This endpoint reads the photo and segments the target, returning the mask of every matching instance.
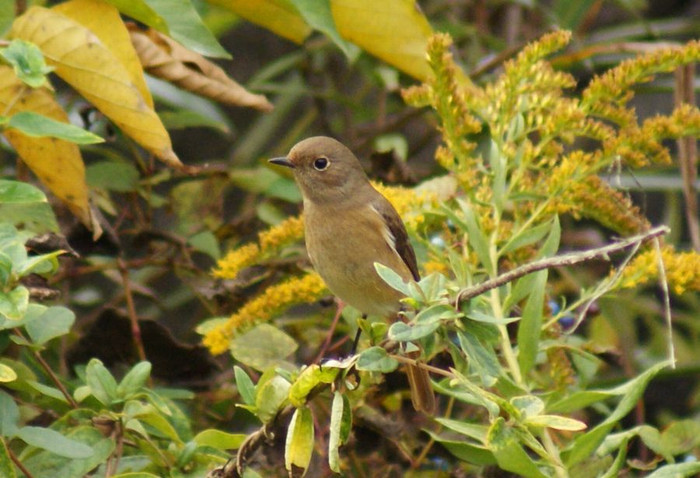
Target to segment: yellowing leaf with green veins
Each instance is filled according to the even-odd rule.
[[[92,223],[88,200],[88,191],[85,181],[85,169],[80,152],[76,144],[62,140],[49,137],[30,137],[14,129],[6,129],[3,133],[17,153],[27,165],[53,194],[66,203],[69,208],[88,228]],[[46,87],[32,89],[27,87],[15,75],[12,68],[0,64],[0,109],[9,115],[25,111],[37,113],[61,122],[68,123],[68,117],[61,107],[54,99],[52,92]]]
[[[10,32],[11,36],[33,42],[39,47],[50,65],[55,68],[55,73],[72,86],[109,118],[127,135],[168,165],[180,169],[184,167],[172,150],[170,138],[159,118],[132,80],[127,69],[120,60],[100,39],[97,35],[76,21],[56,11],[35,6],[16,19]]]
[[[382,60],[417,79],[424,80],[431,74],[426,55],[426,50],[428,39],[432,33],[432,28],[414,0],[330,0],[332,14],[337,29],[341,36]]]
[[[287,433],[285,451],[285,468],[294,476],[302,476],[306,471],[310,463],[314,446],[314,430],[312,414],[310,408],[305,407],[301,408],[297,408],[292,417]]]
[[[244,19],[261,26],[280,36],[298,44],[302,43],[312,30],[299,13],[290,0],[210,0],[210,3],[218,5],[232,11]]]
[[[13,381],[17,379],[17,375],[13,369],[7,365],[0,363],[0,382],[9,382]]]
[[[150,91],[147,86],[141,64],[131,42],[129,32],[124,24],[116,7],[101,0],[73,0],[57,5],[51,9],[71,18],[82,25],[95,34],[110,52],[116,56],[127,72],[132,82],[141,94],[145,102],[150,108],[154,106]]]

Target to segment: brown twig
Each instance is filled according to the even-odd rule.
[[[75,409],[79,407],[77,403],[70,394],[46,361],[43,358],[38,350],[32,350],[32,354],[39,364],[59,390],[66,399],[70,406]],[[13,329],[14,333],[26,341],[28,340],[19,328]]]
[[[131,323],[131,331],[140,361],[145,361],[146,359],[145,349],[143,343],[142,336],[136,312],[131,288],[128,268],[122,259],[118,258],[116,262],[122,278],[128,313]]]
[[[20,470],[25,476],[27,478],[33,478],[33,476],[14,453],[10,447],[5,444],[5,448],[7,451],[11,460]]]
[[[698,175],[698,155],[696,138],[690,136],[677,139],[678,157],[683,184],[683,192],[685,204],[685,213],[692,245],[695,251],[700,252],[700,223],[697,196],[698,191],[695,186],[695,182]],[[694,64],[680,66],[675,73],[676,83],[674,93],[674,101],[676,108],[685,103],[695,105],[694,90]]]
[[[560,255],[528,263],[481,283],[461,290],[457,295],[454,305],[458,308],[460,303],[465,301],[531,273],[546,269],[572,265],[598,258],[608,259],[609,255],[623,250],[627,248],[647,241],[667,233],[671,230],[665,226],[659,226],[641,234],[627,238],[606,246],[579,252]]]

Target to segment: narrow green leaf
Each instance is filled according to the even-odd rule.
[[[186,0],[145,0],[146,4],[154,10],[167,23],[169,31],[168,35],[189,49],[206,56],[230,59],[231,55],[221,46],[214,36],[203,23],[193,4]]]
[[[494,266],[492,262],[488,240],[484,234],[472,207],[466,202],[462,200],[457,200],[463,212],[465,225],[466,225],[468,236],[468,241],[483,266],[490,275],[495,272]]]
[[[279,376],[275,376],[261,385],[263,386],[258,385],[255,402],[258,413],[258,417],[263,423],[267,423],[273,419],[277,414],[282,405],[287,401],[291,384],[286,380]]]
[[[60,456],[73,459],[81,459],[89,457],[93,454],[93,449],[89,446],[69,438],[58,432],[49,428],[26,426],[18,430],[17,437],[30,445],[43,449]]]
[[[694,461],[696,462],[691,462],[665,465],[661,467],[646,477],[648,478],[673,478],[697,476],[700,472],[700,462]]]
[[[380,277],[391,287],[407,296],[411,296],[408,285],[399,274],[394,271],[388,267],[375,261],[374,265],[375,269]]]
[[[493,349],[490,345],[486,345],[476,337],[460,330],[458,332],[458,338],[460,346],[468,358],[469,364],[479,375],[483,384],[488,387],[493,386],[497,378],[501,373],[501,367]]]
[[[51,137],[79,144],[94,144],[104,142],[104,139],[92,133],[74,125],[55,120],[37,113],[29,111],[23,111],[15,114],[9,118],[6,127],[15,129],[30,137]]]
[[[340,466],[339,447],[343,445],[348,440],[352,424],[352,414],[349,399],[337,390],[334,394],[331,411],[331,416],[329,436],[329,450],[328,457],[330,470],[340,474]]]
[[[308,467],[311,460],[314,443],[314,432],[312,412],[308,407],[297,408],[292,417],[290,425],[287,434],[285,450],[285,466],[288,471],[295,476],[301,472],[302,475]]]
[[[142,361],[133,366],[132,368],[123,378],[119,384],[116,393],[120,398],[124,399],[140,391],[141,389],[146,383],[150,375],[152,367],[150,362],[146,361]]]
[[[5,437],[12,437],[17,434],[19,421],[19,409],[11,396],[3,390],[0,390],[0,436]]]
[[[465,422],[465,421],[451,419],[436,417],[435,420],[442,425],[449,429],[468,437],[476,440],[481,443],[485,443],[487,438],[489,427],[485,425]]]
[[[508,426],[503,418],[499,417],[492,425],[489,431],[487,439],[487,446],[494,455],[500,468],[529,478],[546,478],[546,475],[541,472],[538,467],[523,448],[515,433]]]
[[[533,426],[550,428],[559,430],[572,431],[580,431],[587,428],[586,424],[578,420],[566,417],[555,415],[547,415],[546,414],[529,417],[525,420],[525,424]]]
[[[159,15],[143,0],[105,0],[109,3],[115,6],[119,11],[140,22],[164,33],[168,35],[169,31],[168,26],[164,19]]]
[[[505,246],[500,250],[500,255],[505,255],[522,247],[530,245],[535,243],[542,239],[553,227],[553,223],[549,222],[546,222],[523,230],[519,233],[509,239]]]
[[[234,368],[234,373],[236,385],[241,396],[245,404],[250,405],[255,405],[255,386],[253,382],[244,370],[240,367],[236,365]]]
[[[329,38],[338,46],[348,59],[352,60],[357,57],[360,52],[359,48],[341,37],[337,30],[331,12],[329,0],[292,0],[292,2],[307,24],[313,28],[323,33]]]
[[[603,422],[584,434],[577,437],[562,453],[562,458],[565,464],[570,467],[586,459],[594,452],[617,423],[632,410],[644,391],[650,380],[664,368],[668,366],[670,362],[662,362],[653,366],[648,370],[622,385],[606,391],[614,395],[622,395],[622,398],[616,407]]]
[[[398,367],[399,363],[387,354],[386,350],[378,346],[373,346],[360,353],[358,359],[356,366],[358,370],[373,371],[388,373],[394,371]]]
[[[62,402],[68,404],[68,400],[58,388],[52,387],[36,381],[34,380],[26,380],[26,383],[33,388],[33,389],[46,396]]]
[[[544,304],[548,274],[547,269],[533,274],[535,278],[526,303],[523,309],[522,318],[519,325],[517,338],[518,348],[518,360],[522,374],[526,374],[533,368],[537,356],[544,311]],[[555,220],[549,235],[537,257],[548,257],[553,255],[558,249],[561,231],[558,220]]]
[[[394,322],[389,329],[388,334],[390,339],[401,342],[406,342],[418,340],[431,334],[440,326],[440,322],[435,322],[423,323],[411,325],[401,322]]]
[[[17,379],[17,375],[14,370],[10,367],[4,364],[0,363],[0,383],[5,383],[14,381]]]
[[[29,303],[29,292],[27,288],[21,285],[8,292],[4,292],[0,289],[0,318],[4,317],[11,321],[13,320],[17,321],[23,318],[27,310]]]
[[[99,359],[92,358],[89,362],[86,368],[86,381],[92,395],[104,405],[108,405],[117,399],[117,384],[115,379]]]
[[[194,441],[201,446],[207,446],[221,450],[233,450],[238,449],[248,436],[244,434],[234,434],[214,429],[206,429],[197,434],[194,438]]]
[[[503,211],[504,203],[506,196],[506,187],[507,165],[506,157],[502,153],[497,143],[493,139],[490,144],[489,157],[489,163],[493,172],[493,178],[492,187],[494,204],[498,211]]]
[[[464,462],[479,466],[488,466],[496,464],[496,459],[491,451],[487,447],[472,442],[464,441],[459,441],[452,439],[444,438],[428,430],[427,433],[432,437],[435,442],[439,443],[453,455]]]
[[[89,186],[117,192],[132,192],[136,190],[139,184],[140,174],[134,165],[123,161],[114,161],[107,160],[103,161],[99,161],[89,165],[86,169],[86,181]]]
[[[317,364],[312,364],[304,369],[294,382],[289,391],[289,400],[292,405],[296,407],[301,407],[306,403],[306,399],[309,393],[318,385],[323,383],[328,384],[333,382],[337,376],[340,370],[339,368],[330,368],[322,367]]]

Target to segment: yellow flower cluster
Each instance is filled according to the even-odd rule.
[[[231,279],[235,278],[242,269],[251,266],[276,253],[283,247],[303,238],[303,216],[294,216],[286,219],[279,224],[258,234],[258,244],[252,243],[246,244],[231,251],[218,261],[217,268],[213,271],[213,275],[218,278]]]
[[[438,201],[437,195],[431,191],[414,189],[394,186],[387,186],[377,182],[372,182],[372,184],[378,192],[384,196],[395,208],[409,230],[414,231],[418,229],[425,221],[425,211],[437,205]]]
[[[700,291],[700,253],[694,252],[676,252],[672,246],[664,246],[661,251],[661,257],[670,289],[677,295],[681,295],[687,291]],[[659,278],[659,259],[656,249],[651,248],[637,255],[622,272],[619,284],[620,288],[631,288],[646,284]]]
[[[228,349],[231,338],[242,328],[248,327],[254,324],[266,321],[292,306],[316,301],[326,293],[326,288],[321,278],[315,273],[311,272],[299,277],[294,277],[282,283],[268,287],[259,295],[245,304],[224,323],[206,332],[203,339],[203,344],[214,354],[221,354]]]

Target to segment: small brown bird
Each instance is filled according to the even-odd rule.
[[[349,149],[337,140],[327,137],[311,137],[296,144],[286,157],[269,159],[272,163],[292,168],[294,176],[303,196],[306,247],[312,264],[333,294],[363,313],[389,317],[399,312],[402,294],[385,283],[376,272],[374,263],[378,262],[392,269],[406,281],[420,279],[415,255],[404,225],[395,209],[370,183],[359,161]],[[416,410],[432,413],[435,407],[435,400],[427,370],[411,364],[407,369],[413,404]]]

